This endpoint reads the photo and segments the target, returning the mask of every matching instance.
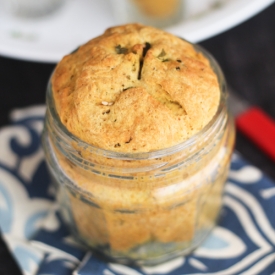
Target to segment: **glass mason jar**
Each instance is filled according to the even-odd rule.
[[[58,189],[57,198],[60,204],[62,216],[76,238],[89,247],[114,260],[124,263],[131,263],[151,265],[159,263],[177,256],[189,253],[194,249],[206,238],[217,221],[222,203],[223,191],[229,168],[231,155],[234,146],[235,132],[233,120],[229,114],[226,102],[227,93],[224,77],[217,63],[207,52],[196,45],[196,50],[202,52],[208,58],[213,69],[217,75],[220,87],[220,102],[216,113],[210,122],[199,132],[189,139],[173,147],[146,153],[120,153],[101,149],[86,143],[70,133],[61,122],[57,113],[54,103],[50,81],[47,92],[47,110],[42,140],[46,158],[50,173]]]

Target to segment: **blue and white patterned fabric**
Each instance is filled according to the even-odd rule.
[[[6,242],[22,270],[24,275],[160,275],[209,274],[275,275],[275,183],[236,154],[233,157],[229,176],[225,191],[224,203],[219,223],[202,246],[189,256],[176,258],[159,266],[134,268],[118,264],[105,262],[87,251],[73,240],[59,216],[58,206],[55,202],[40,143],[40,136],[43,125],[43,120],[45,109],[44,105],[25,108],[11,112],[11,125],[0,129],[0,227]]]

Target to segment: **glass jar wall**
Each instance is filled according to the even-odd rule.
[[[187,254],[199,245],[207,236],[216,223],[221,208],[224,184],[226,180],[233,148],[235,134],[233,121],[228,113],[226,102],[227,94],[223,76],[214,59],[201,49],[196,48],[208,57],[212,66],[218,77],[221,93],[221,97],[218,109],[214,117],[206,127],[190,139],[182,143],[172,147],[152,152],[142,153],[121,153],[104,150],[85,143],[69,133],[60,121],[55,108],[50,84],[47,93],[47,111],[43,136],[43,145],[49,169],[54,182],[58,190],[57,195],[63,217],[77,239],[88,246],[115,260],[125,263],[156,264],[180,255]]]

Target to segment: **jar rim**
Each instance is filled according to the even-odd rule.
[[[219,125],[226,111],[226,89],[227,91],[226,82],[223,73],[219,65],[213,56],[209,52],[199,45],[192,43],[188,41],[195,49],[197,52],[201,52],[208,60],[213,70],[217,77],[220,90],[220,99],[218,107],[215,114],[209,122],[198,132],[194,135],[188,139],[182,142],[167,148],[160,149],[147,152],[118,152],[105,149],[95,146],[84,141],[79,138],[70,132],[61,121],[55,106],[54,100],[52,95],[51,80],[51,76],[48,84],[46,97],[48,109],[50,115],[53,119],[58,129],[58,132],[70,142],[74,142],[80,147],[84,148],[95,154],[97,154],[109,158],[123,160],[140,160],[160,158],[165,156],[172,155],[185,149],[198,142],[198,139],[204,139],[211,131],[217,125]]]

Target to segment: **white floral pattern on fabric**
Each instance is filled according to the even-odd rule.
[[[71,237],[60,217],[54,198],[40,143],[40,136],[43,126],[43,121],[45,110],[43,105],[13,111],[11,115],[12,124],[0,130],[0,226],[4,239],[21,268],[24,275],[40,275],[45,274],[58,275],[158,275],[207,274],[240,274],[245,275],[258,274],[267,275],[274,274],[275,266],[275,220],[274,216],[275,196],[275,183],[267,177],[258,169],[249,164],[235,153],[232,159],[231,168],[225,190],[224,203],[219,222],[206,241],[190,255],[177,258],[157,266],[134,268],[118,264],[105,262],[88,252]]]
[[[24,275],[48,274],[59,275],[71,274],[79,264],[85,254],[82,248],[72,242],[68,241],[70,237],[57,212],[57,207],[55,203],[49,176],[47,171],[43,153],[40,143],[40,137],[43,126],[43,122],[45,110],[45,106],[36,106],[28,108],[17,110],[11,113],[12,124],[0,130],[0,144],[1,148],[0,161],[0,226],[3,236],[19,265]]]

